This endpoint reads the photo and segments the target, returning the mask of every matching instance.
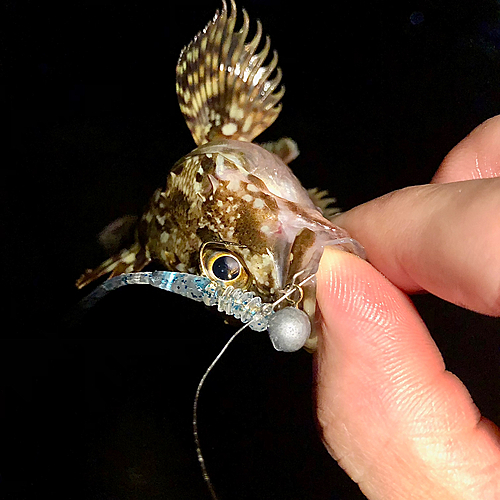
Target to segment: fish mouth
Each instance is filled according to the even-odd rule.
[[[305,312],[309,318],[311,325],[311,334],[303,347],[310,352],[316,351],[318,336],[320,329],[320,313],[316,305],[316,275],[325,247],[333,246],[363,258],[367,258],[364,249],[357,241],[353,239],[342,228],[336,228],[336,235],[332,238],[332,232],[326,229],[314,231],[308,228],[304,228],[298,232],[290,249],[290,263],[286,273],[284,293],[293,286],[299,290],[294,305]]]

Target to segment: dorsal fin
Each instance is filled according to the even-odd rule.
[[[193,40],[181,53],[176,70],[176,86],[179,103],[189,128],[197,145],[221,138],[251,141],[275,121],[281,109],[279,102],[284,92],[283,85],[278,92],[274,92],[281,80],[281,71],[278,67],[274,79],[269,79],[277,64],[277,52],[273,50],[273,58],[267,66],[262,66],[270,51],[270,40],[267,36],[263,49],[256,55],[256,50],[262,35],[262,24],[257,20],[257,30],[253,39],[245,44],[249,29],[249,16],[243,8],[243,25],[239,31],[234,31],[236,19],[236,8],[234,0],[231,0],[231,10],[229,14],[224,0],[223,9]]]

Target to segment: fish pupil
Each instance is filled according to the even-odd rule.
[[[215,277],[221,280],[227,281],[236,279],[239,276],[241,268],[240,264],[237,259],[229,255],[225,255],[216,259],[213,263],[212,268],[212,272]]]

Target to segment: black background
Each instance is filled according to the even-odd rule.
[[[204,307],[144,286],[119,290],[71,325],[65,318],[83,294],[72,285],[81,272],[106,258],[95,237],[104,226],[122,214],[138,214],[152,192],[162,184],[171,165],[195,146],[176,103],[175,66],[180,50],[220,7],[218,2],[142,2],[108,0],[59,3],[9,0],[4,6],[0,87],[11,121],[8,152],[3,163],[1,186],[3,253],[3,323],[1,395],[0,497],[8,499],[174,499],[209,498],[197,464],[191,431],[192,401],[198,380],[234,329]],[[280,57],[286,89],[281,116],[258,140],[290,136],[298,142],[302,155],[291,165],[305,186],[328,188],[344,210],[397,188],[428,182],[445,154],[475,126],[500,111],[500,15],[495,1],[427,1],[327,3],[244,0],[252,21],[259,17]],[[274,352],[265,335],[248,332],[233,344],[208,379],[200,400],[200,436],[215,489],[221,499],[362,499],[358,489],[323,449],[314,421],[311,356],[303,351],[291,356]],[[500,424],[500,359],[499,320],[476,315],[427,295],[414,300],[442,351],[448,368],[463,379],[484,415]]]

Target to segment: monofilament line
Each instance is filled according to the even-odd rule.
[[[250,325],[247,323],[234,333],[230,339],[226,343],[219,353],[207,369],[199,382],[195,395],[193,407],[193,433],[196,446],[196,451],[201,468],[203,477],[213,499],[213,500],[217,500],[217,497],[209,476],[200,446],[200,442],[198,432],[198,423],[197,410],[200,391],[208,375],[218,361],[231,343],[241,331]]]
[[[293,286],[290,290],[289,290],[281,297],[272,304],[273,308],[277,305],[283,301],[288,297],[294,293],[295,289]],[[306,278],[296,286],[296,287],[300,288],[309,281],[316,275],[312,274]],[[298,272],[294,277],[295,280],[295,277],[301,274],[303,272]]]

